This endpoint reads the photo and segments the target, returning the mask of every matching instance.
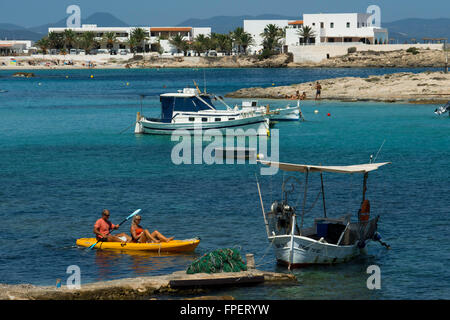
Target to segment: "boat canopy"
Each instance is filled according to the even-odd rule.
[[[371,163],[355,165],[343,166],[323,166],[300,164],[296,164],[277,162],[258,160],[258,162],[268,166],[277,167],[282,170],[287,171],[308,172],[321,172],[344,173],[348,174],[357,173],[365,173],[376,170],[380,167],[391,163],[390,162],[376,163]]]
[[[164,94],[160,96],[161,108],[161,118],[163,122],[171,122],[173,115],[173,111],[198,112],[204,110],[210,110],[214,107],[211,101],[211,97],[208,95],[201,95],[201,96],[190,94],[185,94],[182,93],[178,94]]]

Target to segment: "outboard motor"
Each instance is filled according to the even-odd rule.
[[[284,201],[280,202],[274,201],[271,206],[271,212],[274,216],[276,221],[276,228],[277,234],[290,234],[292,225],[292,215],[294,214],[295,210]]]

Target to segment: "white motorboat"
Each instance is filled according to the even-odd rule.
[[[366,243],[372,240],[377,241],[388,248],[387,244],[381,241],[381,237],[377,231],[378,215],[370,219],[370,207],[369,200],[365,199],[366,185],[369,172],[390,163],[373,163],[345,166],[321,166],[271,162],[258,160],[262,165],[275,166],[284,171],[300,172],[305,174],[304,191],[300,225],[297,220],[297,208],[288,203],[288,193],[293,192],[295,182],[300,183],[298,179],[292,176],[284,180],[282,188],[284,200],[272,203],[270,212],[265,213],[258,180],[257,183],[268,239],[273,246],[278,263],[286,265],[290,268],[299,267],[316,264],[331,264],[349,261],[366,251]],[[357,215],[359,220],[352,222],[350,213],[337,218],[328,218],[326,211],[323,178],[323,172],[351,174],[360,173],[364,174],[362,203]],[[320,172],[321,184],[321,190],[317,196],[316,201],[322,193],[324,217],[315,218],[312,226],[308,228],[303,227],[305,212],[305,203],[307,198],[308,182],[309,173]],[[285,188],[290,183],[291,188]]]
[[[252,110],[261,115],[265,115],[272,121],[297,121],[303,118],[301,113],[299,101],[297,101],[297,106],[294,107],[289,105],[280,108],[270,109],[270,105],[264,106],[259,105],[257,100],[243,100],[240,109],[244,111],[250,111]]]
[[[229,107],[221,98],[211,94],[201,93],[199,89],[185,88],[175,93],[166,93],[160,95],[161,109],[161,116],[158,118],[147,118],[138,112],[135,128],[135,133],[162,134],[172,134],[176,129],[180,135],[184,132],[191,134],[194,130],[200,130],[217,129],[227,134],[236,135],[267,135],[269,132],[269,119],[262,114],[258,114],[253,110],[235,110]],[[219,101],[223,103],[227,106],[227,110],[218,110],[213,104],[213,100]]]

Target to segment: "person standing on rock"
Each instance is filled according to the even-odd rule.
[[[315,99],[318,100],[316,99],[320,99],[321,91],[322,88],[319,82],[320,81],[317,81],[315,86],[316,90],[316,95]]]

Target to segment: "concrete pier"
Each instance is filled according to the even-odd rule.
[[[70,289],[63,285],[59,288],[55,286],[13,285],[0,285],[0,299],[5,300],[95,300],[137,299],[157,298],[158,294],[164,294],[173,293],[182,295],[183,290],[208,288],[228,286],[242,286],[267,282],[286,282],[295,283],[297,280],[293,274],[287,273],[279,273],[269,272],[253,269],[248,271],[238,272],[205,274],[207,273],[188,274],[184,271],[179,271],[168,275],[147,277],[129,278],[109,281],[81,284],[81,289]]]

